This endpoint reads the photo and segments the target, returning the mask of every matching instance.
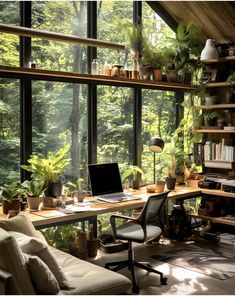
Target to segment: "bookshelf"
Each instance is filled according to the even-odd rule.
[[[212,180],[217,180],[223,183],[222,179],[234,179],[235,173],[235,129],[231,126],[235,126],[235,100],[228,100],[227,94],[228,92],[232,93],[232,88],[235,88],[235,80],[230,83],[226,81],[228,77],[234,69],[235,56],[229,56],[215,60],[203,61],[209,72],[214,70],[216,74],[215,81],[211,81],[206,84],[206,91],[209,96],[216,96],[217,98],[216,104],[207,105],[202,101],[200,106],[194,106],[198,110],[202,110],[202,114],[213,112],[217,113],[217,118],[223,116],[226,120],[226,124],[220,128],[211,124],[211,126],[200,126],[200,128],[194,129],[192,133],[201,133],[203,140],[199,143],[194,143],[194,160],[197,165],[202,165],[203,174]],[[233,191],[231,187],[227,188],[221,186],[221,189],[205,189],[201,188],[202,195],[206,202],[210,202],[212,200],[216,201],[218,209],[218,216],[210,216],[206,214],[190,213],[191,217],[197,218],[209,221],[215,224],[222,224],[230,226],[235,226],[235,220],[229,220],[222,216],[233,214],[235,214],[234,201],[235,197],[235,193],[223,191],[224,190]],[[225,215],[220,210],[222,205],[225,210]],[[229,186],[233,186],[234,182],[228,182]],[[229,112],[230,114],[230,118],[226,117]],[[226,181],[223,186],[228,186]],[[228,125],[230,119],[232,124]],[[214,120],[214,125],[216,124]]]

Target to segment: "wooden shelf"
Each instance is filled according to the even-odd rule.
[[[234,81],[230,83],[228,82],[214,82],[208,83],[206,84],[207,88],[219,88],[217,87],[221,88],[226,87],[231,87],[232,84],[234,86],[235,85],[235,81]]]
[[[209,168],[227,169],[233,169],[234,167],[234,162],[219,160],[215,161],[217,160],[207,160],[205,161],[204,162],[204,167]]]
[[[189,84],[177,83],[166,82],[160,81],[155,81],[135,79],[119,78],[114,78],[109,76],[99,75],[81,74],[69,72],[57,71],[53,71],[38,69],[24,68],[4,66],[0,66],[0,76],[10,78],[29,78],[33,80],[44,80],[59,81],[75,83],[86,83],[92,82],[98,84],[105,85],[120,86],[136,88],[136,87],[153,89],[173,91],[180,90],[188,91],[195,90],[195,87]]]
[[[215,129],[197,129],[192,131],[195,133],[220,133],[222,134],[235,133],[235,130],[231,130]]]
[[[212,223],[223,224],[233,226],[235,226],[235,221],[231,220],[224,219],[223,217],[212,217],[208,216],[200,215],[197,213],[189,213],[189,216],[193,217],[208,220],[206,221],[211,221]]]
[[[218,59],[208,60],[206,60],[200,61],[204,64],[212,64],[219,63],[230,62],[235,61],[235,56],[225,56],[227,57],[223,57]]]
[[[235,193],[227,192],[221,190],[211,189],[207,189],[199,188],[201,189],[201,193],[211,195],[213,195],[225,197],[235,198]]]
[[[223,104],[208,105],[202,105],[195,107],[198,109],[222,109],[235,108],[235,104],[229,104],[221,103]]]

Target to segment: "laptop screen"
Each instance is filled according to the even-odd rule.
[[[107,163],[105,164],[89,164],[88,167],[89,174],[91,185],[92,195],[94,196],[113,193],[122,192],[123,192],[118,163]]]

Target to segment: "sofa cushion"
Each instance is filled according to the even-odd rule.
[[[42,240],[32,237],[26,235],[19,232],[9,231],[14,237],[22,251],[23,252],[30,255],[34,255],[39,257],[49,268],[55,277],[59,284],[60,288],[65,289],[69,287],[67,278],[66,277],[63,271],[57,261],[56,258],[49,247],[47,243],[46,245]]]
[[[27,295],[31,295],[36,294],[32,284],[31,279],[28,272],[25,260],[21,251],[19,247],[16,242],[15,238],[7,232],[0,227],[0,267],[12,274],[17,284],[21,294]]]
[[[10,219],[6,220],[0,220],[0,227],[7,231],[15,231],[23,233],[26,235],[38,238],[42,240],[46,243],[46,241],[42,234],[38,231],[35,228],[27,214],[28,213],[26,213],[22,211],[16,216]]]
[[[113,294],[115,295],[127,292],[127,290],[131,287],[131,283],[129,279],[124,276],[120,274],[106,269],[95,265],[86,261],[76,258],[69,254],[63,252],[54,248],[51,248],[59,263],[67,277],[69,281],[69,285],[74,288],[71,290],[64,290],[60,291],[61,294],[74,295],[87,295],[91,294],[102,295],[109,295]]]
[[[40,294],[50,294],[54,295],[59,293],[60,289],[59,285],[55,277],[48,267],[39,257],[25,254],[24,255],[26,262],[31,279],[34,285],[35,290]]]

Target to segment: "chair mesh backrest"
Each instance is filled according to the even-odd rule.
[[[150,196],[145,204],[143,209],[138,219],[138,221],[143,225],[159,223],[159,217],[161,213],[161,211],[166,201],[169,191],[162,193],[156,195]]]

